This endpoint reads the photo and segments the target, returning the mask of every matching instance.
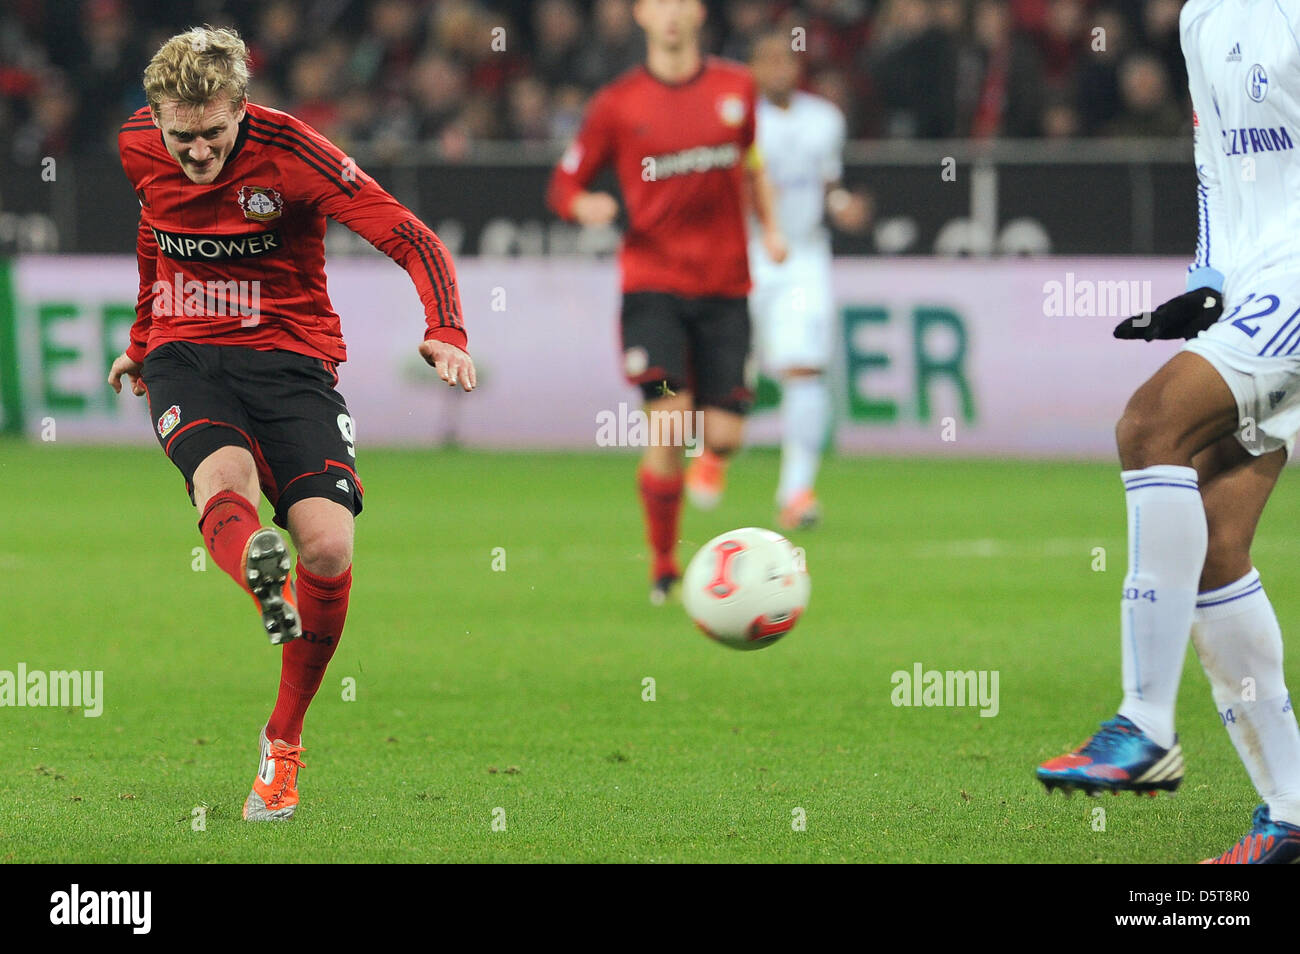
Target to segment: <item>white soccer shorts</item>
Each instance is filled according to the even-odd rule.
[[[782,265],[767,263],[754,271],[754,285],[749,299],[760,363],[767,373],[777,375],[794,368],[828,368],[834,354],[835,325],[829,261],[792,258]]]
[[[1285,447],[1290,458],[1300,426],[1300,275],[1254,281],[1249,288],[1225,301],[1224,315],[1216,324],[1185,344],[1183,349],[1199,355],[1211,363],[1223,378],[1236,400],[1240,425],[1236,435],[1240,443],[1253,455],[1261,455]]]

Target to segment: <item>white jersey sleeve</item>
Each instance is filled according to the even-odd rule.
[[[1198,181],[1197,190],[1198,239],[1195,256],[1187,271],[1187,291],[1206,286],[1222,292],[1227,263],[1228,242],[1225,233],[1225,214],[1219,165],[1222,158],[1221,139],[1221,119],[1214,96],[1206,80],[1196,46],[1196,16],[1187,16],[1198,4],[1184,6],[1181,27],[1181,40],[1188,73],[1193,112],[1194,159]]]
[[[843,153],[846,142],[846,122],[843,113],[831,103],[827,102],[828,130],[829,143],[823,161],[821,178],[824,184],[828,185],[841,181],[843,174]]]

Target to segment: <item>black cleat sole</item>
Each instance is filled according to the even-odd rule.
[[[1165,782],[1142,783],[1129,785],[1115,785],[1093,784],[1055,779],[1046,779],[1039,777],[1048,795],[1059,790],[1068,798],[1076,791],[1081,791],[1089,797],[1098,797],[1106,792],[1116,796],[1124,792],[1131,792],[1137,796],[1156,797],[1161,791],[1170,796],[1174,796],[1181,783],[1181,779]]]
[[[264,629],[272,645],[281,645],[301,636],[301,622],[295,608],[284,600],[283,593],[284,585],[289,576],[291,563],[286,545],[278,532],[270,528],[264,528],[257,531],[250,540],[245,569],[248,585],[261,608]]]

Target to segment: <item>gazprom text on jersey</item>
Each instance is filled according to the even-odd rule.
[[[1285,127],[1243,127],[1223,130],[1224,146],[1225,154],[1229,156],[1253,152],[1289,150],[1293,148],[1293,141]]]

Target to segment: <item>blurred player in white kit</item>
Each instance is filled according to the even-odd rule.
[[[750,266],[753,282],[750,300],[759,357],[765,372],[781,381],[782,452],[777,497],[780,525],[788,531],[813,526],[821,516],[814,486],[830,422],[831,406],[825,375],[832,357],[835,338],[835,310],[831,287],[831,243],[824,221],[827,214],[836,227],[846,231],[863,231],[869,216],[867,200],[844,189],[841,183],[845,120],[839,108],[824,98],[797,90],[801,66],[788,31],[776,31],[763,35],[754,45],[750,64],[760,93],[757,110],[757,142],[777,197],[777,215],[790,245],[787,259],[778,265],[764,251],[760,229],[751,227]]]

